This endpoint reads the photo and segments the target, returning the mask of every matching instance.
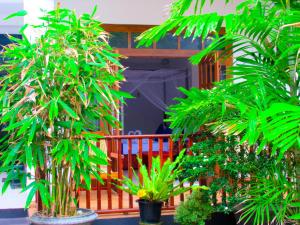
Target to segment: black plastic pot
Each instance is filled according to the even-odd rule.
[[[237,220],[236,222],[235,216],[233,212],[228,214],[227,214],[220,212],[214,212],[216,213],[212,213],[211,218],[210,220],[207,220],[205,224],[208,225],[237,225]]]
[[[142,200],[138,200],[140,212],[140,216],[141,222],[146,223],[160,223],[162,204],[163,206],[163,202],[155,201]]]

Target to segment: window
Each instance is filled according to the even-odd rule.
[[[181,37],[180,41],[181,49],[190,50],[201,50],[202,48],[202,44],[200,38],[194,39],[193,41],[193,37],[189,37],[187,38]]]
[[[174,36],[172,35],[174,34],[169,33],[168,34],[157,42],[157,49],[178,49],[178,37]]]
[[[226,66],[225,65],[221,65],[220,78],[220,80],[225,80],[226,78]]]
[[[128,48],[128,33],[126,32],[110,32],[111,36],[109,42],[112,47],[119,48]]]
[[[134,32],[132,33],[131,34],[131,48],[139,48],[143,49],[148,48],[153,48],[153,45],[149,46],[151,47],[147,47],[141,46],[142,47],[137,47],[138,43],[136,40],[136,38],[142,33],[138,33]]]

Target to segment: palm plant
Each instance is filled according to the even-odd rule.
[[[176,35],[184,34],[184,37],[202,38],[203,40],[209,35],[215,37],[208,47],[192,57],[190,62],[197,64],[207,56],[214,55],[217,50],[225,48],[217,60],[225,59],[229,56],[236,55],[234,64],[228,71],[232,77],[225,81],[215,84],[215,88],[211,90],[203,90],[195,89],[189,90],[181,89],[187,98],[177,100],[178,104],[170,107],[170,116],[171,126],[177,135],[183,133],[187,135],[197,132],[201,126],[205,125],[217,132],[242,136],[241,142],[252,145],[257,153],[271,149],[271,154],[280,160],[286,157],[293,161],[292,166],[293,173],[290,179],[292,183],[291,188],[299,193],[300,137],[300,79],[299,75],[300,25],[300,1],[262,0],[246,0],[237,6],[235,13],[220,15],[216,13],[202,14],[203,6],[208,2],[204,0],[176,0],[172,3],[170,17],[162,24],[147,31],[139,37],[141,45],[150,45],[153,41],[157,41],[167,33],[172,32]],[[223,35],[218,35],[223,25],[227,32]],[[292,201],[299,201],[299,197],[293,195]],[[186,13],[192,8],[194,13],[190,15]],[[300,215],[298,214],[291,217],[300,219]],[[257,212],[253,207],[253,213]],[[211,5],[216,1],[212,0]]]
[[[39,192],[43,205],[43,213],[52,216],[68,216],[76,214],[74,192],[79,188],[91,189],[91,175],[101,181],[99,165],[107,165],[106,154],[99,149],[95,143],[101,136],[91,132],[99,129],[95,122],[100,121],[107,126],[118,127],[117,119],[112,116],[114,111],[118,109],[118,101],[122,101],[129,95],[115,89],[117,83],[123,80],[122,67],[118,61],[119,55],[115,53],[108,43],[108,36],[101,26],[100,22],[94,19],[95,12],[77,17],[74,11],[66,9],[59,9],[49,12],[41,19],[43,25],[32,27],[46,32],[33,43],[29,42],[23,31],[30,25],[26,25],[21,29],[22,39],[11,38],[15,43],[4,47],[1,57],[5,58],[5,63],[0,66],[0,71],[4,71],[6,75],[0,78],[1,87],[0,96],[1,124],[6,125],[8,148],[2,150],[0,159],[3,163],[0,172],[7,172],[7,177],[2,192],[6,190],[10,182],[18,176],[22,183],[23,191],[29,191],[26,207],[30,205],[35,193]],[[34,174],[15,170],[15,164],[22,164],[37,172]],[[22,16],[27,13],[22,11],[11,16]],[[35,180],[26,184],[27,178]]]

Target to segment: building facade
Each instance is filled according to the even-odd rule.
[[[204,42],[193,44],[189,43],[185,43],[183,39],[175,39],[171,37],[165,40],[165,43],[157,43],[152,49],[137,49],[133,40],[135,36],[150,27],[161,23],[168,18],[169,12],[169,6],[172,0],[59,0],[0,0],[0,43],[4,34],[18,34],[19,29],[26,23],[35,24],[39,23],[38,17],[44,13],[40,10],[53,10],[58,4],[62,7],[73,9],[79,14],[86,12],[92,12],[94,7],[98,7],[96,18],[102,21],[108,31],[111,32],[114,39],[114,44],[118,51],[130,59],[123,63],[131,69],[131,74],[135,74],[137,70],[149,71],[158,71],[151,78],[157,77],[162,78],[159,74],[178,73],[180,70],[184,77],[176,79],[177,86],[185,86],[187,89],[193,86],[198,87],[209,85],[214,81],[222,79],[222,65],[217,65],[209,63],[193,66],[189,64],[187,58],[205,46]],[[175,81],[165,76],[165,83],[159,82],[162,86],[159,91],[162,97],[159,97],[161,101],[144,103],[147,99],[151,98],[151,93],[147,95],[145,92],[146,87],[142,90],[131,93],[139,97],[126,108],[122,108],[120,118],[123,122],[125,128],[122,132],[126,134],[132,131],[140,131],[144,133],[155,133],[159,124],[162,120],[164,116],[164,107],[169,104],[169,99],[173,98],[174,92],[167,93],[172,89],[166,81]],[[0,195],[0,209],[11,208],[21,208],[25,205],[26,193],[20,193],[20,189],[11,187],[4,195]],[[204,12],[216,11],[222,14],[232,12],[241,0],[236,0],[231,4],[225,6],[224,1],[219,0],[211,7],[205,7]],[[5,21],[2,19],[10,14],[20,10],[25,10],[29,13],[24,18],[20,17]],[[137,119],[137,114],[143,114],[145,118],[149,118],[150,123],[144,123],[144,127],[137,127],[137,124],[143,124],[144,118]],[[33,40],[41,33],[34,33],[28,30],[27,35]],[[0,174],[0,189],[5,178],[5,174]],[[175,45],[170,47],[172,40]],[[143,108],[143,113],[137,110]],[[215,75],[220,69],[218,77]]]

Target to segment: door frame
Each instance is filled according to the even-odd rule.
[[[177,38],[177,49],[157,49],[157,46],[155,42],[153,44],[153,48],[132,48],[131,41],[132,37],[132,33],[141,33],[157,25],[151,25],[113,24],[103,24],[102,26],[106,32],[110,33],[115,32],[123,32],[128,33],[128,48],[116,48],[116,52],[126,57],[143,57],[152,58],[150,57],[159,58],[188,58],[196,54],[201,50],[191,50],[181,49],[181,38],[179,35]],[[209,89],[213,87],[213,82],[220,81],[221,79],[221,66],[226,66],[226,69],[233,64],[233,58],[229,57],[224,60],[219,60],[215,62],[216,57],[223,51],[221,50],[210,56],[205,57],[205,59],[200,62],[198,66],[198,88],[205,89]],[[221,28],[220,35],[225,34],[225,28]],[[120,131],[112,131],[116,134],[120,134]],[[201,39],[202,43],[202,50],[205,44],[204,43]]]
[[[155,41],[153,44],[153,48],[132,48],[131,43],[132,33],[141,33],[155,26],[156,25],[132,25],[110,24],[104,24],[102,25],[104,29],[104,30],[108,32],[108,33],[115,32],[124,32],[128,33],[128,48],[117,48],[118,52],[122,55],[126,56],[127,57],[141,57],[172,58],[188,58],[194,55],[200,51],[198,50],[191,50],[181,49],[180,41],[182,37],[178,36],[177,38],[178,44],[177,49],[158,49],[157,50],[156,45]],[[204,46],[204,44],[202,41],[202,46]]]

